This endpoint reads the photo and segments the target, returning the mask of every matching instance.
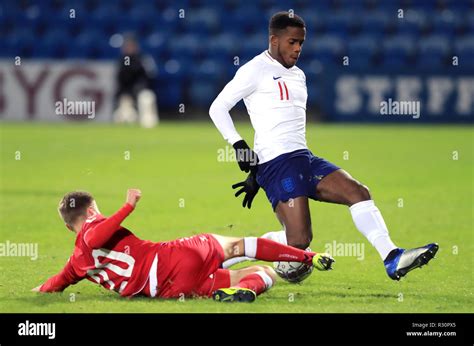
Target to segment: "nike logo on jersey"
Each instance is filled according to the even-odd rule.
[[[276,80],[281,78],[283,76],[275,77],[273,75],[273,80]]]

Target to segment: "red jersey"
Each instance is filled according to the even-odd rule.
[[[147,283],[152,267],[156,273],[157,250],[161,243],[142,240],[138,238],[131,232],[125,228],[120,226],[122,222],[135,208],[127,203],[117,212],[108,218],[98,214],[86,220],[81,230],[76,237],[74,252],[61,272],[47,280],[39,289],[43,292],[55,292],[62,291],[67,287],[85,278],[106,288],[118,292],[122,296],[132,296],[141,292]]]

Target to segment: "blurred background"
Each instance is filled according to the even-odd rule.
[[[0,0],[0,242],[38,243],[39,261],[16,257],[1,257],[0,312],[17,312],[305,312],[312,313],[341,312],[474,312],[472,294],[474,138],[471,124],[474,118],[474,0],[278,0],[80,0]],[[128,187],[139,187],[145,195],[138,211],[125,224],[142,239],[167,240],[204,232],[235,236],[256,236],[281,228],[263,191],[257,195],[250,211],[241,207],[243,197],[235,198],[231,185],[246,178],[238,168],[232,146],[228,146],[208,116],[209,105],[242,64],[268,48],[268,21],[274,12],[291,9],[305,20],[308,34],[298,64],[307,75],[308,103],[306,135],[309,149],[336,164],[370,187],[397,245],[413,247],[435,241],[442,245],[438,262],[403,283],[405,299],[400,301],[401,287],[387,278],[378,255],[365,241],[365,261],[346,256],[337,257],[338,269],[323,278],[314,274],[298,290],[295,301],[287,300],[294,287],[281,282],[257,306],[223,307],[201,300],[184,304],[137,301],[131,304],[83,282],[68,292],[80,293],[75,303],[63,297],[33,297],[29,290],[60,269],[70,255],[74,235],[66,230],[56,211],[58,200],[69,190],[87,190],[99,199],[102,213],[109,216],[117,210]],[[359,244],[364,240],[354,229],[352,219],[337,206],[325,203],[311,203],[314,233],[312,249],[324,249],[326,244]],[[420,102],[421,116],[381,114],[381,102],[392,100]],[[231,113],[241,136],[251,143],[254,133],[242,102]],[[136,125],[117,125],[115,121],[134,122],[138,120],[145,129]]]
[[[308,89],[308,120],[335,121],[365,121],[415,122],[411,117],[380,116],[380,101],[390,98],[394,100],[416,100],[421,102],[421,116],[417,122],[472,122],[474,115],[474,0],[327,0],[321,1],[297,0],[221,1],[199,0],[1,0],[0,9],[0,119],[24,119],[65,120],[53,114],[52,104],[62,98],[95,100],[96,121],[111,121],[117,104],[117,69],[121,61],[121,47],[128,34],[137,40],[141,54],[150,63],[149,86],[155,93],[160,119],[207,119],[207,111],[212,101],[240,66],[268,47],[268,20],[274,12],[291,9],[306,21],[307,37],[298,66],[306,73]],[[241,101],[235,116],[245,110]]]

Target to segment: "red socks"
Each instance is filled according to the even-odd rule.
[[[252,290],[258,295],[263,292],[272,286],[271,278],[267,278],[270,279],[270,284],[264,280],[264,279],[263,275],[267,275],[263,272],[257,272],[248,275],[241,279],[238,284],[233,287],[247,288]]]
[[[309,252],[296,248],[278,243],[269,239],[250,237],[244,237],[245,250],[245,256],[265,261],[288,261],[301,262],[312,266],[312,259],[316,253],[312,252]]]
[[[245,248],[244,250],[245,256],[269,262],[278,261],[300,262],[308,265],[312,265],[312,259],[316,253],[306,251],[278,243],[269,239],[252,237],[244,237],[244,244]],[[250,274],[241,279],[234,287],[247,288],[253,290],[257,295],[263,292],[272,286],[273,282],[270,276],[263,271],[258,271],[258,272]]]

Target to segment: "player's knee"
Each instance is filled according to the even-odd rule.
[[[290,236],[287,238],[288,244],[289,245],[294,247],[297,248],[305,250],[307,248],[308,248],[312,240],[312,233],[310,229],[309,232],[305,232],[304,234],[300,234],[296,236]]]
[[[371,195],[368,187],[358,182],[357,182],[351,190],[348,197],[348,203],[346,203],[350,206],[356,203],[364,201],[369,200],[371,199]]]
[[[359,189],[359,199],[360,197],[361,201],[370,200],[371,198],[370,190],[369,189],[366,185],[360,184]]]
[[[368,200],[372,199],[371,193],[370,192],[370,188],[369,190],[368,186],[364,185],[362,185],[363,187],[366,200]]]
[[[293,244],[289,244],[292,246],[296,248],[304,250],[308,248],[311,242],[308,240],[300,240],[302,241],[298,241]]]
[[[271,278],[273,283],[275,283],[277,279],[278,276],[274,269],[270,266],[266,265],[263,265],[262,268],[265,273]]]

